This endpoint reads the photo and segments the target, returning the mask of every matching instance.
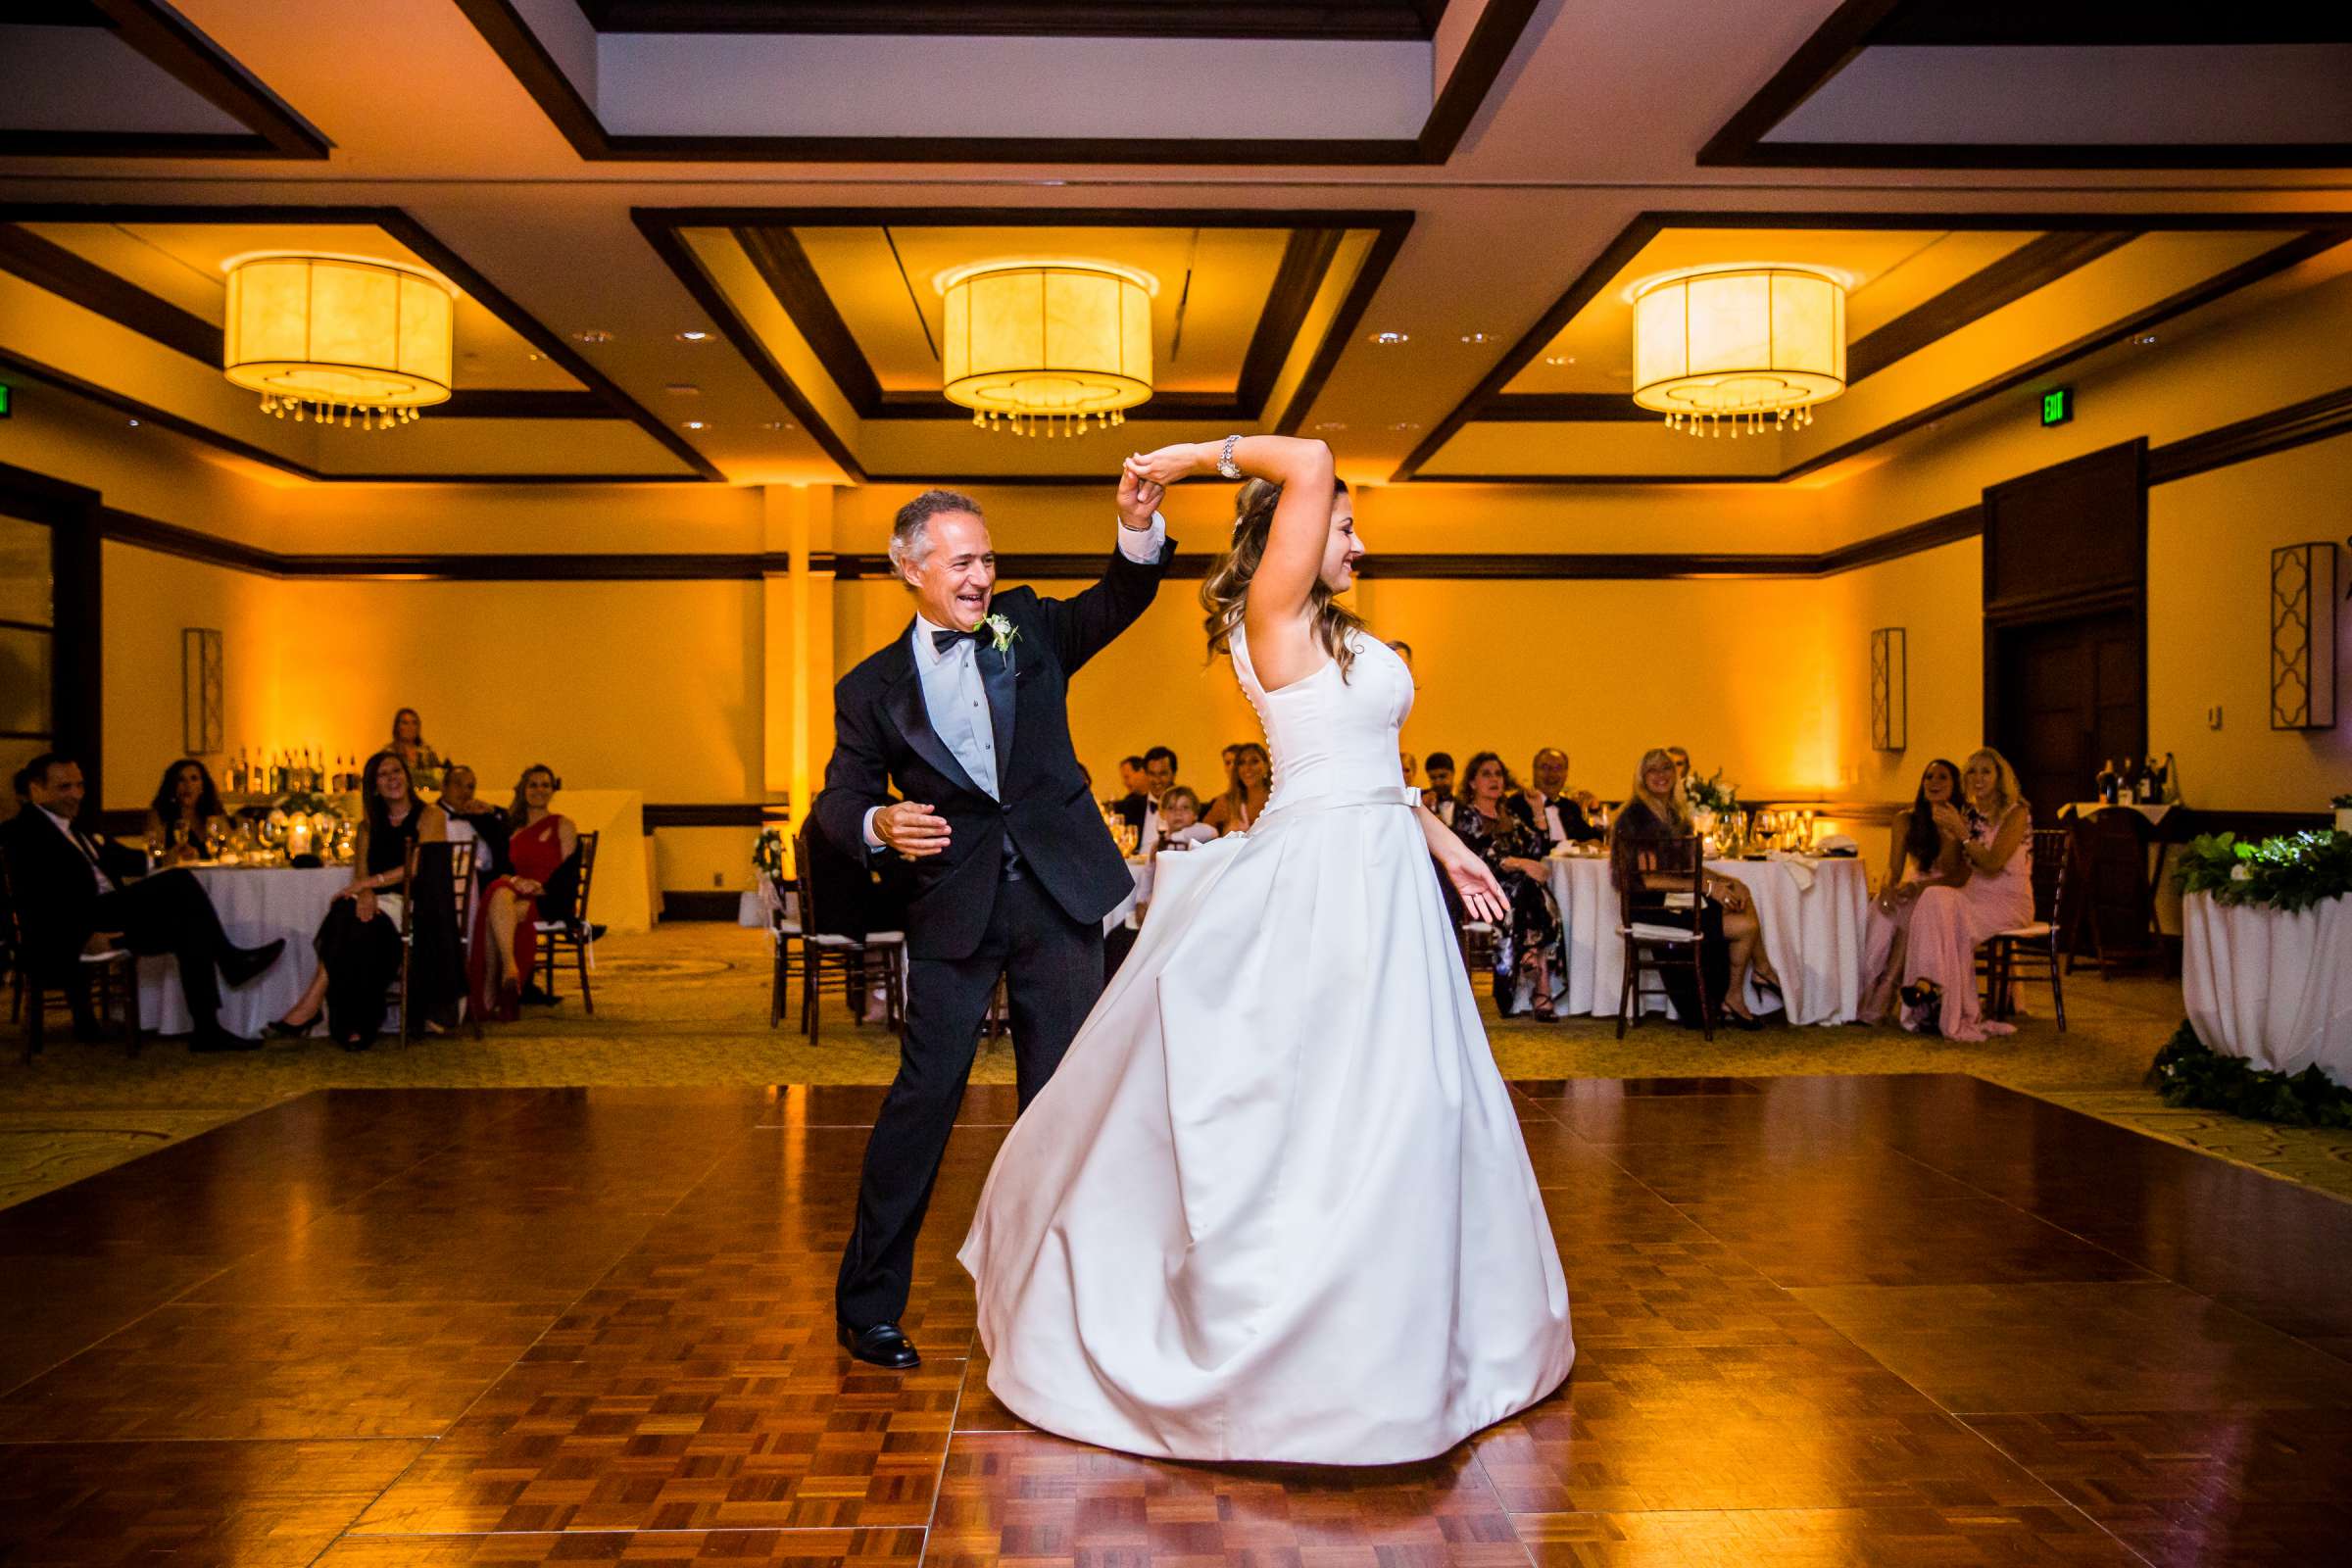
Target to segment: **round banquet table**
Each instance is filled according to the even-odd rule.
[[[191,870],[211,899],[231,943],[246,948],[283,937],[287,950],[269,970],[240,989],[220,982],[222,1027],[251,1037],[290,1007],[318,970],[312,942],[335,894],[352,881],[350,866],[293,867],[200,866]],[[166,956],[142,957],[137,964],[141,1027],[162,1034],[182,1034],[193,1028],[179,983],[177,959]]]
[[[1788,1021],[1799,1024],[1844,1023],[1855,1020],[1863,988],[1862,953],[1869,899],[1867,871],[1859,858],[1707,860],[1709,871],[1742,881],[1755,899],[1767,955],[1781,978]],[[1554,856],[1546,861],[1547,883],[1562,918],[1567,997],[1558,1009],[1572,1014],[1616,1015],[1624,977],[1624,941],[1618,934],[1618,903],[1606,856]],[[1750,984],[1743,999],[1751,1011],[1766,1012],[1780,1004]],[[1653,982],[1645,1010],[1668,1010]]]
[[[2200,1040],[2213,1051],[2244,1057],[2258,1066],[2291,1075],[2316,1064],[2339,1082],[2352,1082],[2352,899],[2337,897],[2292,913],[2269,906],[2218,905],[2208,892],[2196,892],[2182,898],[2184,1006]]]

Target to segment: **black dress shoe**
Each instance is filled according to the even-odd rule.
[[[920,1364],[919,1356],[912,1343],[895,1323],[883,1322],[859,1331],[843,1324],[838,1330],[839,1343],[857,1359],[889,1369],[902,1370],[914,1368]]]
[[[544,1006],[551,1006],[559,1004],[562,999],[544,990],[535,983],[531,983],[522,987],[519,993],[519,1001],[526,1004]]]
[[[261,1040],[233,1034],[225,1030],[217,1027],[198,1031],[189,1039],[189,1049],[195,1053],[220,1053],[258,1050],[262,1045]]]
[[[318,1025],[318,1018],[298,1024],[290,1023],[280,1019],[270,1020],[264,1025],[264,1036],[269,1039],[298,1039],[310,1037]]]
[[[250,949],[231,949],[220,959],[220,968],[231,986],[242,986],[270,968],[281,955],[286,945],[285,939],[280,938]]]

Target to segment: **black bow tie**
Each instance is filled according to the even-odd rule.
[[[944,653],[958,641],[968,641],[977,645],[983,638],[986,628],[982,626],[966,631],[933,628],[932,636],[935,651]]]

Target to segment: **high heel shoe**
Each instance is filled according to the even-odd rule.
[[[293,1023],[280,1019],[268,1021],[262,1031],[266,1037],[272,1039],[296,1039],[309,1037],[317,1027],[318,1019],[314,1018],[300,1023]]]

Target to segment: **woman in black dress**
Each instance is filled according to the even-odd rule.
[[[1560,922],[1546,887],[1543,860],[1547,849],[1543,835],[1502,805],[1512,783],[1497,754],[1490,751],[1472,756],[1464,771],[1459,804],[1451,824],[1453,831],[1489,864],[1511,904],[1511,930],[1498,948],[1495,963],[1494,995],[1498,1014],[1508,1017],[1516,1010],[1522,972],[1531,982],[1530,1010],[1539,1021],[1554,1021],[1557,978],[1562,974]]]
[[[367,1050],[382,1032],[388,992],[401,966],[401,895],[387,891],[403,884],[409,848],[417,843],[447,843],[447,814],[415,795],[408,766],[398,752],[387,750],[370,757],[361,779],[365,816],[356,840],[352,882],[338,893],[313,943],[320,968],[302,998],[269,1031],[276,1036],[307,1034],[323,1004],[332,1037],[348,1051]]]
[[[212,775],[201,760],[186,757],[173,762],[166,769],[147,815],[146,836],[158,870],[215,858],[207,833],[216,821],[225,826],[228,817]]]
[[[1652,749],[1642,757],[1633,787],[1610,831],[1612,884],[1621,891],[1631,885],[1634,917],[1643,923],[1692,927],[1693,911],[1666,905],[1671,890],[1690,891],[1689,871],[1673,874],[1659,871],[1663,842],[1689,838],[1694,830],[1689,808],[1680,791],[1677,764],[1667,749]],[[1670,969],[1661,976],[1680,1022],[1693,1028],[1701,1026],[1701,984],[1710,1014],[1725,1015],[1739,1028],[1751,1031],[1763,1027],[1731,987],[1732,976],[1745,974],[1752,962],[1761,985],[1777,986],[1762,956],[1760,929],[1748,890],[1737,879],[1701,869],[1702,900],[1695,923],[1701,934],[1700,978],[1695,983],[1688,969]]]

